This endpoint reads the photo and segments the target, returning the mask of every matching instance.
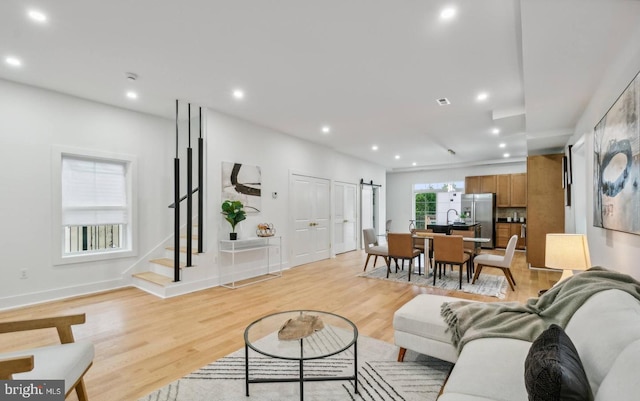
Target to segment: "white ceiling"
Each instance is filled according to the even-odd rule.
[[[19,69],[0,63],[0,78],[41,87],[129,109],[174,118],[175,99],[216,110],[368,160],[393,171],[499,163],[522,160],[526,155],[562,148],[613,57],[619,53],[640,23],[640,1],[631,0],[325,0],[321,1],[301,0],[107,0],[0,0],[0,56],[16,55],[24,64]],[[50,19],[44,24],[36,24],[27,17],[28,6],[44,11]],[[455,5],[459,13],[447,23],[438,18],[444,5]],[[241,87],[247,94],[242,102],[232,98],[231,91]],[[125,98],[125,91],[135,89],[140,95],[135,101]],[[474,99],[481,90],[490,94],[482,104]],[[439,107],[435,99],[446,97],[453,104]],[[125,74],[133,71],[140,77],[134,82],[127,81]],[[320,131],[324,124],[332,126],[329,135]],[[489,132],[495,127],[502,129],[497,137]]]

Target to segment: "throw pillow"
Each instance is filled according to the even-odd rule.
[[[525,362],[525,384],[530,401],[593,401],[593,395],[578,353],[570,339],[561,327],[553,324],[542,333],[532,344]]]

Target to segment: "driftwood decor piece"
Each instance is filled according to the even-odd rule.
[[[287,320],[283,325],[278,332],[278,339],[283,341],[298,340],[307,337],[315,332],[323,329],[324,325],[320,317],[313,315],[302,314],[295,318]]]

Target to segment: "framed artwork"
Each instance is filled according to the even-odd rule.
[[[260,212],[261,206],[261,171],[260,167],[247,165],[239,163],[226,162],[222,162],[222,201],[227,200],[237,200],[242,202],[248,214],[256,214]]]
[[[640,72],[635,77],[600,121],[594,128],[594,226],[612,230],[621,231],[640,235],[640,127],[638,119],[640,112]]]

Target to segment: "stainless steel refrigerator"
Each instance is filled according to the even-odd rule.
[[[483,194],[463,194],[461,200],[461,211],[467,214],[466,222],[471,223],[477,223],[481,225],[480,236],[483,238],[490,238],[490,242],[481,244],[482,248],[495,248],[495,234],[494,230],[496,218],[496,194],[492,193],[485,193]]]

